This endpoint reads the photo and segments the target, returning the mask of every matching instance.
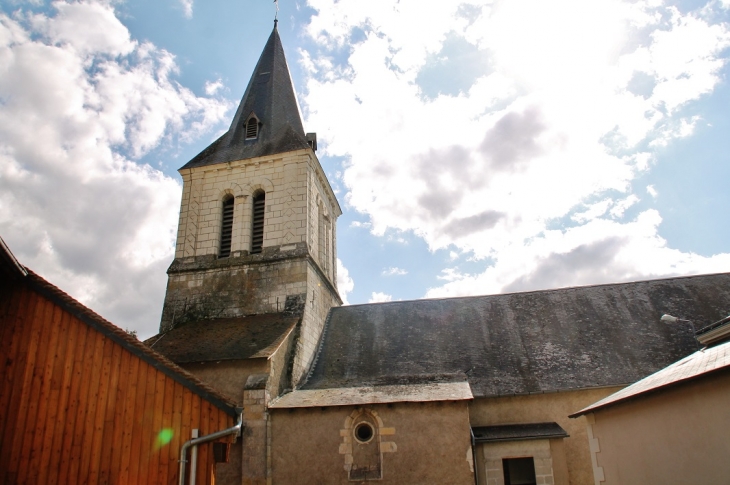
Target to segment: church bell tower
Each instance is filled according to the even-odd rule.
[[[179,170],[183,180],[183,191],[174,261],[168,269],[168,281],[159,334],[194,323],[205,331],[200,322],[286,312],[301,315],[291,370],[291,383],[296,384],[310,364],[329,308],[342,305],[336,286],[336,221],[341,209],[316,155],[316,134],[305,132],[280,38],[275,23],[228,131]]]

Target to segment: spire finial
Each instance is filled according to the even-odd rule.
[[[275,28],[276,28],[278,21],[278,10],[279,12],[278,0],[274,0],[275,10],[275,15],[274,24]]]

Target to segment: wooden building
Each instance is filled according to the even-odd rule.
[[[57,483],[109,483],[162,484],[177,483],[181,446],[191,438],[194,429],[203,436],[236,426],[238,414],[234,405],[199,380],[84,306],[19,263],[0,238],[0,456],[0,483],[36,484]],[[198,445],[195,484],[214,484],[214,447],[212,443]],[[217,445],[217,451],[225,451],[225,445]],[[235,434],[222,440],[235,440]]]

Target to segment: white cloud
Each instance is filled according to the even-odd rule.
[[[389,302],[392,301],[392,296],[388,294],[381,292],[372,292],[371,297],[368,302],[369,303]]]
[[[613,203],[613,200],[607,199],[590,205],[586,211],[579,213],[575,214],[570,218],[577,222],[583,223],[597,218],[604,215],[609,209]]]
[[[397,276],[404,275],[408,274],[408,271],[404,269],[396,267],[391,267],[383,270],[382,273],[383,276]]]
[[[199,98],[171,78],[177,70],[173,56],[153,45],[132,40],[126,28],[116,19],[112,7],[104,3],[78,3],[54,2],[55,15],[24,16],[21,10],[14,19],[0,14],[0,140],[0,232],[21,262],[120,326],[137,330],[142,337],[156,331],[165,284],[165,270],[172,256],[181,188],[178,183],[150,166],[134,161],[161,143],[195,137],[222,122],[231,102],[217,98]]]
[[[131,40],[128,30],[116,17],[113,10],[109,6],[102,3],[89,2],[83,3],[69,3],[57,0],[53,5],[57,12],[55,16],[35,15],[30,18],[32,27],[36,32],[44,34],[49,44],[74,50],[81,55],[92,55],[108,54],[114,56],[130,54],[136,46],[136,42]]]
[[[664,240],[657,235],[657,228],[661,221],[659,214],[653,209],[642,213],[631,222],[624,224],[612,220],[600,219],[593,220],[584,225],[563,231],[546,231],[543,236],[535,238],[525,245],[516,244],[500,257],[496,264],[480,274],[463,274],[453,270],[444,270],[442,279],[449,281],[444,285],[427,291],[427,297],[446,297],[476,294],[486,294],[637,280],[679,275],[716,272],[721,268],[730,268],[730,253],[706,257],[669,248]]]
[[[687,273],[706,267],[706,259],[659,246],[658,225],[618,220],[639,197],[632,193],[632,182],[655,163],[654,148],[691,135],[700,117],[681,109],[715,89],[730,41],[728,25],[651,1],[581,0],[469,2],[478,14],[466,19],[457,3],[441,2],[427,9],[417,0],[361,2],[353,0],[309,0],[317,12],[306,30],[320,50],[306,55],[308,126],[317,126],[327,154],[349,158],[343,174],[348,206],[368,216],[373,234],[380,236],[411,231],[425,240],[431,249],[450,248],[493,262],[482,275],[473,276],[497,289],[523,279],[542,264],[581,248],[604,248],[605,244],[586,228],[607,228],[626,239],[611,246],[621,262],[646,271],[615,271],[611,276],[672,273],[680,260]],[[447,36],[461,36],[479,49],[487,66],[461,94],[423,98],[417,76],[443,47]],[[602,281],[608,271],[572,257],[589,269],[565,281]],[[549,229],[554,221],[567,220],[558,236]],[[649,268],[645,260],[666,259]],[[659,248],[650,258],[641,254]],[[444,288],[459,286],[455,280]]]
[[[658,193],[654,186],[652,185],[648,185],[646,188],[646,192],[654,198],[657,198],[658,194]]]
[[[349,305],[347,298],[354,288],[354,280],[350,277],[349,272],[346,267],[342,263],[338,257],[337,262],[337,288],[344,305]]]
[[[640,201],[639,197],[634,194],[629,195],[629,196],[622,200],[617,201],[610,211],[610,215],[614,218],[622,218],[626,210],[635,204]]]
[[[357,228],[367,228],[371,227],[371,224],[367,222],[353,221],[350,223],[350,227]]]
[[[184,16],[189,19],[192,18],[193,14],[193,8],[194,0],[180,0],[180,3],[183,9]]]
[[[208,96],[212,96],[218,93],[220,89],[224,88],[224,85],[220,78],[215,81],[206,81],[204,88],[205,92]]]

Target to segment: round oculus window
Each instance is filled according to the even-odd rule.
[[[354,433],[355,437],[359,442],[363,443],[367,443],[373,438],[374,434],[374,430],[372,425],[366,422],[363,422],[358,424],[355,428]]]

